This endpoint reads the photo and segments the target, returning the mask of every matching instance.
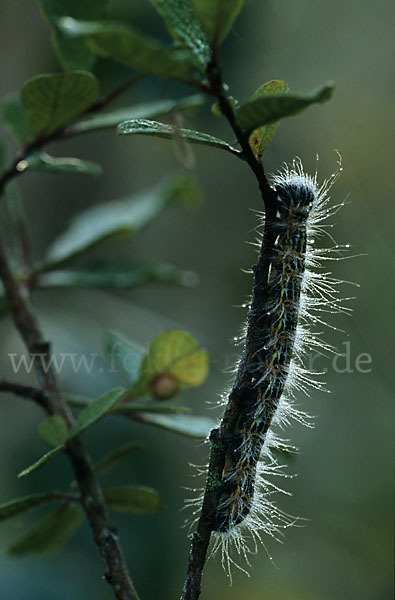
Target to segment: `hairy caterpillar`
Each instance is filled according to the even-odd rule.
[[[338,171],[319,187],[316,174],[312,177],[305,174],[300,161],[295,159],[291,168],[286,167],[272,179],[276,195],[274,212],[266,218],[265,231],[257,264],[254,268],[254,287],[248,314],[244,350],[237,368],[236,382],[227,397],[227,404],[220,426],[221,439],[225,452],[225,461],[219,486],[220,492],[213,529],[215,534],[213,553],[222,547],[222,562],[229,574],[232,563],[243,570],[230,556],[231,545],[248,560],[247,553],[252,551],[243,533],[250,533],[255,551],[261,532],[277,537],[278,532],[295,521],[276,507],[271,499],[272,492],[279,488],[266,479],[267,475],[284,474],[276,456],[272,451],[285,446],[273,429],[285,426],[291,418],[308,425],[308,417],[293,406],[294,390],[307,391],[308,386],[323,390],[323,384],[303,366],[303,356],[309,349],[334,350],[309,330],[310,321],[322,323],[321,312],[346,311],[337,295],[338,281],[318,270],[321,261],[343,248],[337,245],[325,251],[315,248],[315,240],[327,227],[323,222],[337,211],[340,205],[328,209],[328,192],[338,175]]]

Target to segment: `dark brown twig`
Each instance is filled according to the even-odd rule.
[[[212,430],[210,437],[210,456],[206,484],[201,513],[196,530],[192,537],[187,574],[181,600],[197,600],[201,592],[201,579],[206,559],[221,492],[222,476],[225,463],[225,454],[226,450],[224,440],[232,433],[237,415],[237,407],[242,402],[250,383],[245,380],[247,371],[245,367],[246,362],[254,351],[254,344],[251,334],[251,328],[248,324],[246,336],[245,349],[237,371],[234,384],[229,396],[229,402],[219,428]],[[273,243],[275,234],[272,230],[271,224],[274,220],[276,209],[276,194],[269,184],[264,172],[262,162],[256,158],[250,146],[248,134],[241,129],[237,122],[235,113],[225,91],[218,62],[214,51],[212,60],[207,69],[207,75],[211,86],[210,93],[216,96],[222,113],[227,119],[242,149],[243,157],[256,177],[265,207],[265,230],[263,238],[263,244],[254,273],[259,273],[259,281],[267,281],[270,263],[268,249]],[[254,282],[252,305],[266,292]],[[248,321],[249,325],[253,312],[253,307],[249,314]]]
[[[48,410],[48,405],[46,393],[38,388],[4,380],[0,380],[0,392],[8,392],[18,396],[32,400],[38,404],[46,410]]]
[[[75,478],[78,484],[82,504],[91,527],[95,541],[106,567],[105,577],[112,587],[115,597],[120,600],[138,600],[138,595],[130,578],[116,532],[110,521],[99,484],[95,474],[83,440],[77,436],[68,442],[66,451],[71,462]],[[20,285],[10,268],[2,241],[0,240],[0,274],[10,306],[13,319],[18,330],[34,362],[35,370],[43,396],[45,408],[49,414],[61,416],[70,428],[73,422],[73,416],[69,408],[62,400],[59,393],[54,373],[50,365],[50,345],[44,340],[38,325],[31,312],[27,302],[22,293]],[[37,360],[37,354],[41,354],[40,360]],[[17,390],[14,384],[13,391]]]
[[[10,266],[4,244],[0,236],[0,275],[14,322],[34,363],[35,370],[39,385],[39,389],[4,381],[0,382],[0,391],[8,391],[32,399],[42,406],[48,414],[61,416],[69,427],[73,424],[74,418],[68,406],[61,398],[51,363],[50,345],[43,337],[38,324],[30,308],[23,285],[15,276]],[[80,499],[91,527],[94,539],[106,569],[104,577],[112,587],[115,598],[119,600],[140,600],[131,580],[116,531],[109,518],[100,486],[82,438],[78,436],[68,442],[66,449],[79,490]],[[0,197],[8,182],[23,172],[22,161],[33,151],[43,147],[53,140],[65,137],[66,126],[49,135],[37,137],[24,148],[0,178]],[[92,105],[86,112],[97,112],[106,106],[135,81],[135,79]]]

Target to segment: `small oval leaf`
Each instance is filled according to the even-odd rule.
[[[54,415],[49,417],[38,426],[38,434],[41,440],[48,445],[52,447],[56,447],[59,445],[64,444],[67,438],[68,434],[68,429],[66,423],[63,418],[58,415]]]
[[[316,90],[307,95],[287,94],[273,94],[254,100],[252,100],[241,106],[237,114],[237,120],[240,127],[249,133],[260,127],[277,121],[285,117],[293,116],[301,112],[314,103],[322,103],[328,101],[332,95],[333,91],[333,84],[329,83]]]
[[[144,486],[127,485],[103,490],[103,494],[106,504],[113,510],[135,514],[154,514],[163,508],[162,502],[159,494],[154,489]]]
[[[92,73],[81,71],[75,71],[61,74],[45,74],[34,77],[24,84],[21,94],[21,100],[30,117],[32,127],[37,134],[47,135],[59,129],[71,121],[83,112],[96,100],[98,93],[98,82]]]
[[[170,373],[176,377],[180,385],[185,386],[198,386],[206,379],[208,372],[208,356],[206,352],[199,347],[195,339],[187,333],[177,330],[170,330],[159,335],[151,342],[144,366],[142,365],[143,377],[152,381],[152,378],[161,373]]]
[[[158,380],[158,376],[170,375],[174,378],[178,385],[174,387],[172,396],[177,392],[177,387],[185,387],[198,386],[206,379],[208,372],[208,354],[200,348],[194,338],[182,331],[171,330],[161,334],[152,340],[147,355],[142,359],[140,370],[140,377],[134,386],[128,390],[127,397],[131,400],[150,394],[155,396],[155,389],[152,384]]]
[[[275,122],[261,127],[253,131],[250,137],[249,142],[256,156],[261,157],[271,141],[281,121],[277,121]],[[262,97],[265,97],[269,94],[283,94],[288,91],[288,87],[285,81],[275,80],[271,80],[258,88],[252,96],[251,100],[255,100]]]

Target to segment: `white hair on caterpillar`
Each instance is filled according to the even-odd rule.
[[[232,566],[248,573],[240,563],[240,557],[249,565],[248,554],[257,552],[258,544],[264,544],[264,534],[280,540],[283,530],[301,520],[285,513],[275,506],[273,495],[282,490],[271,481],[272,476],[287,477],[278,457],[284,451],[293,452],[297,450],[279,437],[278,431],[284,429],[293,420],[311,427],[311,419],[295,405],[295,398],[299,391],[309,395],[309,390],[326,390],[320,372],[315,372],[305,366],[306,356],[311,351],[325,355],[337,351],[320,339],[321,332],[312,332],[311,325],[320,324],[327,325],[322,318],[323,313],[350,312],[339,295],[339,286],[342,282],[322,268],[323,261],[339,259],[348,245],[338,246],[328,232],[326,222],[345,204],[330,205],[329,191],[339,176],[341,167],[319,186],[316,172],[313,177],[304,172],[301,161],[297,157],[290,166],[285,165],[271,180],[278,202],[276,217],[271,226],[276,235],[271,247],[269,273],[265,282],[256,281],[260,274],[255,269],[255,285],[267,289],[264,305],[256,306],[256,298],[252,295],[244,336],[252,338],[255,350],[249,355],[246,348],[236,368],[239,379],[244,378],[250,385],[251,397],[240,404],[233,431],[234,437],[227,435],[230,440],[221,482],[223,489],[217,509],[216,520],[211,542],[211,555],[221,551],[222,563],[230,579]],[[316,241],[324,236],[328,237],[333,245],[329,249],[316,248]],[[186,502],[195,509],[194,516],[199,513],[202,497],[202,493],[197,498]],[[230,392],[220,401],[223,405],[228,398],[227,410],[233,400]],[[268,251],[263,235],[260,245]]]

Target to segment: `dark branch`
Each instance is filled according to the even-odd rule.
[[[29,306],[25,287],[15,276],[10,266],[4,245],[0,237],[0,275],[14,322],[34,363],[35,372],[39,383],[39,389],[5,381],[0,382],[0,391],[7,391],[33,400],[39,404],[51,415],[60,415],[69,427],[73,424],[74,418],[68,406],[61,398],[51,363],[50,345],[43,337],[38,324]],[[68,442],[66,450],[70,460],[79,490],[79,497],[91,527],[94,539],[106,569],[104,577],[112,587],[114,595],[118,600],[140,600],[131,580],[118,538],[117,533],[109,518],[100,487],[83,440],[78,436]],[[24,148],[0,178],[0,196],[9,181],[23,173],[21,162],[33,151],[43,147],[53,140],[72,136],[65,127],[47,136],[38,136]],[[96,112],[104,108],[137,80],[135,79],[94,104],[85,112]]]
[[[247,382],[244,381],[246,372],[245,363],[248,358],[250,349],[253,344],[251,336],[251,328],[247,327],[245,349],[237,371],[234,384],[229,396],[229,401],[219,428],[212,430],[210,437],[211,449],[206,484],[201,513],[196,530],[192,538],[187,574],[181,600],[197,600],[201,592],[201,579],[212,532],[214,528],[216,513],[221,493],[222,475],[225,463],[225,445],[223,441],[234,431],[234,424],[238,414],[237,407],[242,401]],[[265,207],[265,229],[263,239],[263,245],[260,252],[258,263],[255,268],[255,273],[259,272],[259,281],[267,281],[268,277],[270,262],[268,249],[272,246],[275,234],[272,230],[271,223],[275,220],[276,206],[276,194],[269,184],[261,161],[257,159],[249,144],[249,135],[239,127],[233,107],[225,91],[220,70],[214,51],[213,58],[207,69],[207,74],[210,84],[209,93],[217,97],[222,114],[226,117],[242,149],[243,157],[256,177]],[[257,301],[257,295],[263,293],[254,282],[252,304]]]
[[[131,581],[116,532],[109,518],[100,487],[82,438],[76,437],[68,442],[66,451],[69,457],[79,489],[82,504],[91,527],[95,541],[106,567],[105,577],[112,587],[115,597],[120,600],[138,600],[138,596]],[[3,243],[0,238],[0,274],[10,306],[13,319],[30,355],[34,358],[34,367],[45,402],[45,408],[49,414],[55,414],[61,416],[70,428],[73,422],[73,416],[67,404],[63,402],[59,393],[54,373],[50,364],[50,345],[44,339],[37,323],[23,294],[21,286],[10,269]],[[24,391],[14,385],[13,390]],[[41,355],[38,361],[37,354]]]
[[[37,388],[16,383],[5,380],[0,380],[0,392],[8,392],[21,397],[33,400],[47,411],[49,411],[48,404],[48,399],[46,393],[41,390]]]

